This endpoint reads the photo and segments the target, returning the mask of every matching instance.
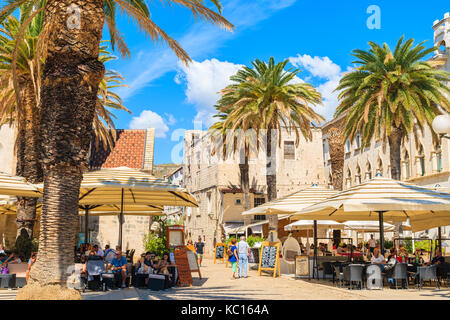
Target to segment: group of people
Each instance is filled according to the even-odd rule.
[[[247,278],[248,258],[250,254],[250,248],[246,240],[245,236],[241,236],[238,243],[235,237],[231,239],[231,243],[228,248],[227,251],[228,256],[228,260],[231,264],[232,268],[232,279],[237,279],[236,274],[236,269],[239,264],[238,278]]]
[[[140,260],[136,264],[137,275],[142,274],[142,275],[149,274],[159,274],[168,275],[170,282],[173,276],[169,269],[172,266],[176,266],[172,262],[170,258],[170,254],[167,252],[163,253],[162,260],[156,261],[156,255],[151,252],[147,252],[141,256]],[[147,286],[148,282],[148,278],[146,278],[145,283]]]

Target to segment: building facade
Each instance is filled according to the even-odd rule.
[[[186,228],[186,238],[196,241],[200,235],[206,244],[207,252],[211,253],[216,242],[223,241],[228,230],[244,225],[244,217],[240,214],[244,211],[243,200],[243,194],[241,189],[239,163],[242,157],[239,151],[235,153],[228,152],[223,159],[223,153],[216,150],[207,131],[193,130],[187,130],[184,137],[184,158],[183,169],[185,186],[196,198],[199,204],[199,208],[186,208],[185,224]],[[312,129],[312,141],[307,141],[301,136],[297,146],[295,142],[295,135],[284,130],[281,135],[280,144],[276,148],[276,156],[277,196],[280,197],[296,191],[303,187],[315,184],[325,185],[325,179],[323,173],[322,133],[320,129]],[[249,158],[250,208],[255,207],[267,201],[266,170],[266,152],[263,144],[259,150],[251,150]],[[254,219],[246,222],[247,224],[266,220],[266,216],[250,216]]]

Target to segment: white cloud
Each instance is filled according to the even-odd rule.
[[[334,91],[343,75],[343,73],[340,66],[336,64],[330,59],[327,57],[320,57],[316,56],[312,57],[306,54],[302,55],[299,54],[295,57],[290,57],[289,60],[295,67],[305,70],[311,74],[311,77],[308,77],[308,82],[317,78],[319,83],[316,88],[321,94],[323,99],[322,106],[324,107],[318,106],[317,112],[323,115],[327,121],[332,119],[336,108],[338,105],[338,96],[339,92]]]
[[[164,119],[158,114],[150,110],[143,110],[138,117],[133,117],[129,125],[129,129],[145,129],[149,127],[155,128],[155,136],[158,138],[166,138],[166,133],[170,130],[166,124]]]
[[[205,127],[209,127],[214,121],[213,115],[217,112],[214,106],[220,97],[219,91],[231,83],[229,78],[237,72],[243,66],[225,61],[220,61],[216,59],[207,60],[200,62],[194,61],[187,67],[180,63],[180,70],[175,78],[175,82],[179,84],[185,81],[186,85],[185,93],[187,102],[193,104],[197,110],[197,114],[194,121],[201,121]]]
[[[334,78],[340,75],[341,71],[341,67],[333,62],[327,57],[317,57],[319,56],[312,57],[306,54],[302,55],[298,54],[297,57],[290,57],[289,60],[295,67],[299,68],[303,67],[313,75],[314,77],[330,79]]]

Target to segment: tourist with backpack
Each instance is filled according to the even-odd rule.
[[[231,240],[231,244],[228,248],[227,250],[228,260],[231,264],[232,268],[232,279],[236,279],[236,271],[238,260],[237,250],[236,243],[237,242],[235,238],[232,238]]]

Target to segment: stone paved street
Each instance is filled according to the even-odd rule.
[[[103,293],[104,292],[86,292],[82,298],[86,300],[168,300],[187,299],[191,300],[202,299],[275,299],[279,300],[286,299],[300,300],[325,299],[359,300],[374,299],[404,299],[413,300],[436,299],[450,299],[450,290],[446,288],[438,290],[434,287],[429,287],[420,291],[414,288],[409,290],[394,290],[385,288],[384,290],[352,290],[336,288],[328,281],[318,281],[295,280],[291,277],[285,276],[274,278],[269,275],[258,276],[256,271],[250,269],[248,278],[231,280],[231,267],[226,268],[223,264],[213,264],[212,260],[205,260],[201,271],[204,278],[200,279],[194,274],[194,283],[193,287],[173,288],[167,291],[156,292],[131,288]],[[2,289],[0,293],[0,300],[10,300],[15,298],[16,290],[10,291]]]

